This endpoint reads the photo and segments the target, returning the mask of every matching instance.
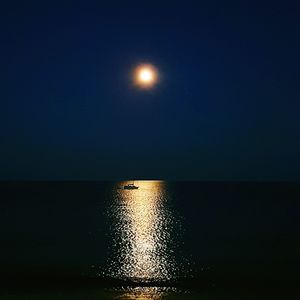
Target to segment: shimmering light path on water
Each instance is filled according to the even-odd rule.
[[[137,181],[134,183],[140,187],[136,190],[124,190],[122,187],[130,182],[121,182],[116,185],[114,191],[114,201],[110,209],[112,225],[113,244],[112,255],[109,265],[109,275],[116,278],[126,279],[145,282],[154,281],[164,281],[169,280],[175,277],[178,269],[175,262],[174,253],[176,245],[172,232],[176,223],[175,218],[167,205],[169,197],[165,182],[161,181]]]
[[[117,295],[115,299],[126,300],[149,300],[147,299],[157,300],[166,299],[167,296],[177,296],[182,295],[184,294],[180,291],[174,288],[151,287],[150,287],[135,287],[131,288],[127,288],[124,290],[116,290]]]

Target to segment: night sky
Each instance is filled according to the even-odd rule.
[[[5,180],[94,180],[140,178],[212,180],[300,180],[300,127],[299,112],[300,106],[299,67],[300,41],[299,4],[295,1],[162,1],[9,1],[0,4],[0,76],[1,81],[0,98],[1,102],[0,117],[0,179]],[[132,85],[131,70],[140,63],[152,63],[160,71],[160,82],[153,89],[139,90]]]

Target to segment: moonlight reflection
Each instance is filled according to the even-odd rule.
[[[172,279],[176,272],[175,260],[172,254],[174,253],[175,242],[170,239],[170,232],[174,225],[175,221],[171,213],[167,208],[166,203],[168,197],[164,182],[158,181],[138,181],[139,190],[125,190],[120,187],[125,183],[121,183],[115,190],[114,204],[111,210],[113,222],[113,231],[114,239],[112,260],[110,264],[110,275],[117,278],[146,282],[153,281],[163,281]]]
[[[149,300],[147,299],[158,300],[165,299],[166,296],[171,295],[174,293],[178,292],[178,290],[174,288],[154,287],[134,287],[132,288],[127,288],[127,290],[120,294],[116,299],[125,300]]]

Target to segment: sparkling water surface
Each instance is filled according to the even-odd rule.
[[[175,217],[174,212],[170,207],[170,196],[168,193],[167,184],[162,181],[136,181],[135,184],[140,188],[132,190],[125,190],[123,186],[130,182],[121,182],[116,184],[113,189],[113,202],[108,211],[111,222],[112,240],[113,240],[109,265],[107,273],[113,277],[145,282],[152,281],[163,281],[175,278],[178,272],[178,268],[174,254],[178,245],[178,241],[173,233],[178,227],[179,220]]]
[[[272,299],[287,299],[276,289],[293,292],[298,286],[295,280],[299,278],[298,260],[299,229],[299,184],[275,183],[231,183],[135,181],[138,190],[127,190],[123,187],[132,181],[120,182],[16,182],[0,184],[1,212],[1,282],[9,285],[0,294],[0,299],[262,299],[272,291]]]

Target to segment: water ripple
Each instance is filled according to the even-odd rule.
[[[171,232],[174,228],[176,221],[170,209],[167,204],[169,197],[167,191],[165,182],[159,181],[139,181],[135,183],[140,187],[136,190],[127,190],[121,189],[127,182],[118,183],[115,187],[114,192],[113,203],[110,209],[111,228],[112,232],[113,240],[108,272],[110,276],[122,279],[147,282],[152,281],[164,281],[172,279],[176,276],[177,268],[174,256],[176,248],[176,242],[172,237]]]

